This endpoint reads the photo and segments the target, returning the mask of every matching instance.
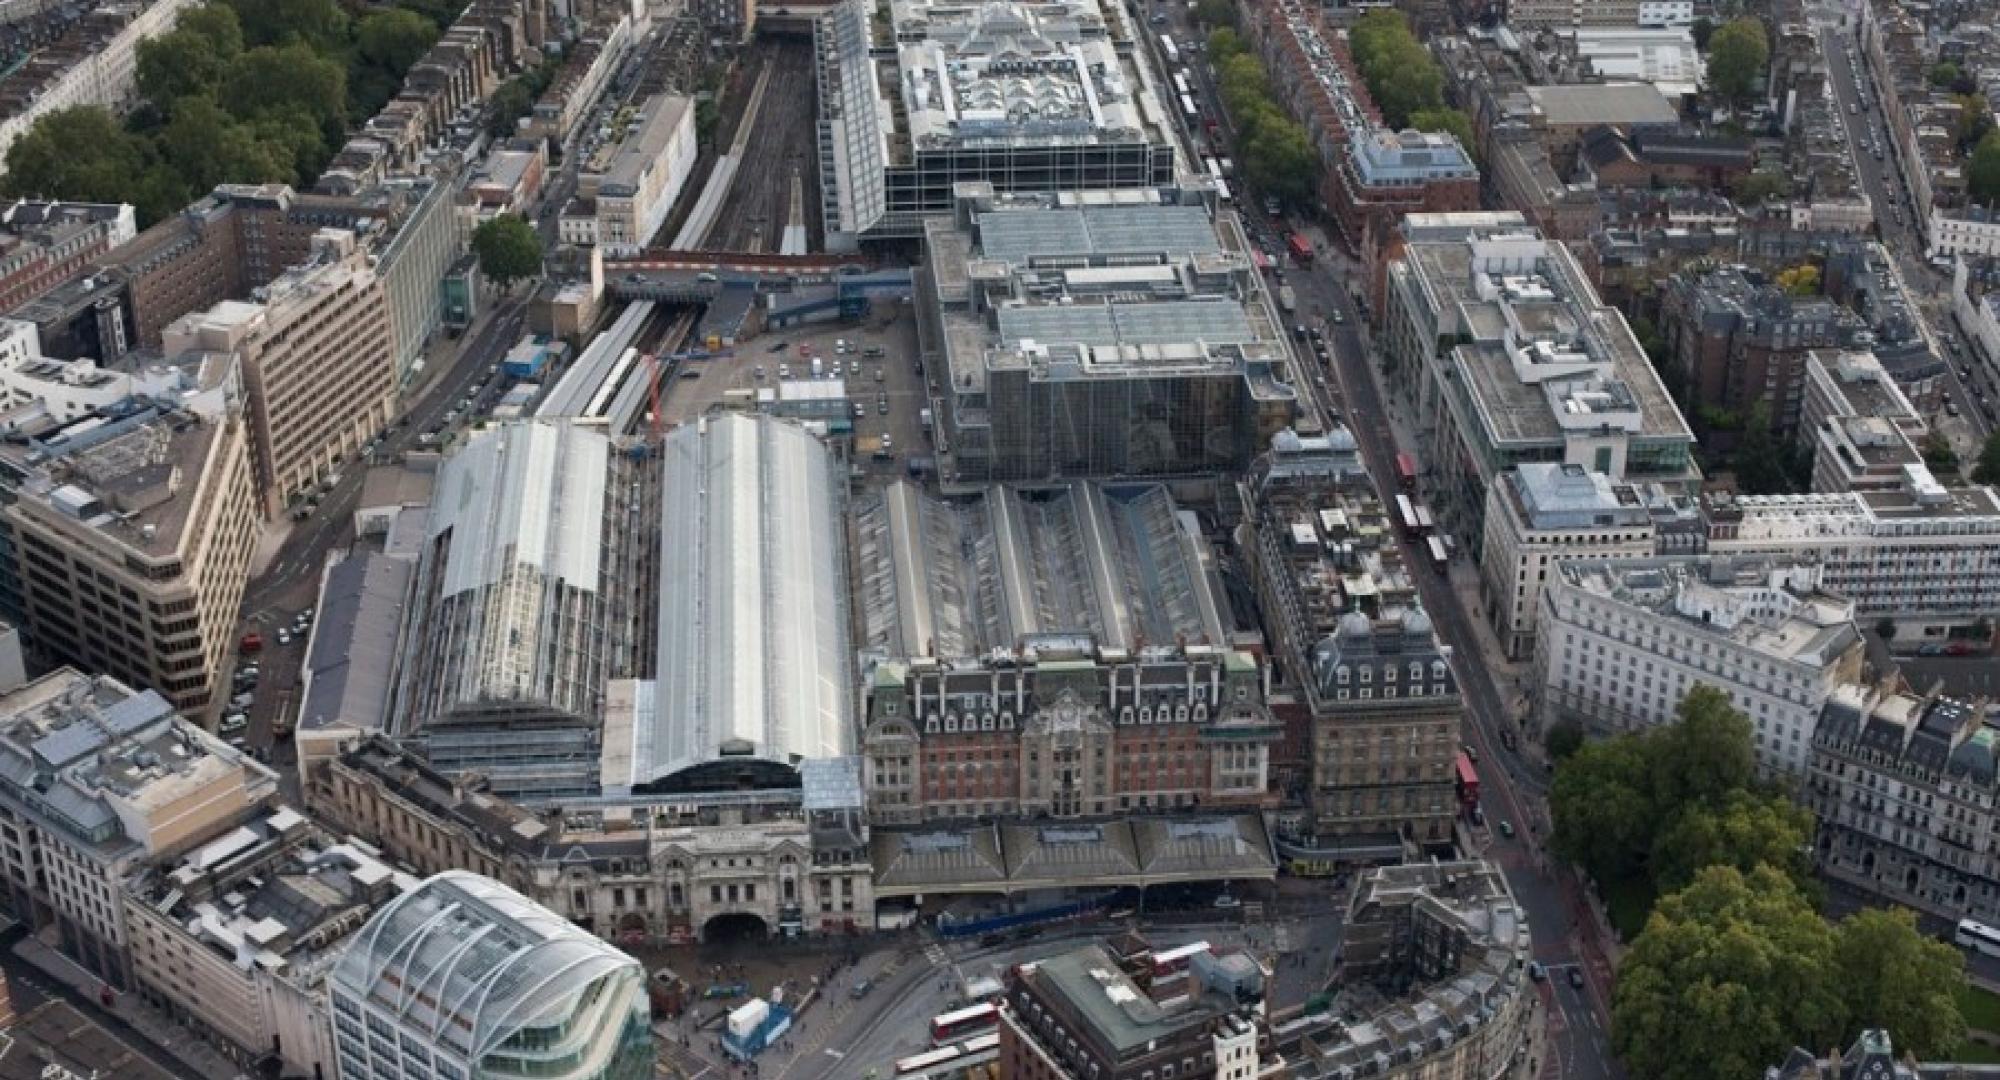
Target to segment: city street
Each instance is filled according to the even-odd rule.
[[[1999,395],[1990,366],[1980,361],[1954,326],[1946,295],[1949,277],[1923,260],[1927,246],[1894,159],[1898,151],[1891,139],[1881,139],[1885,153],[1879,160],[1867,147],[1876,134],[1889,135],[1879,94],[1870,92],[1858,114],[1866,74],[1851,63],[1847,50],[1853,34],[1825,24],[1819,28],[1819,39],[1829,66],[1828,84],[1834,91],[1834,107],[1847,131],[1851,156],[1864,189],[1877,213],[1875,219],[1884,245],[1896,262],[1913,298],[1940,345],[1946,348],[1945,396],[1958,407],[1959,418],[1933,417],[1945,431],[1958,428],[1954,442],[1962,457],[1976,450],[1994,425],[1987,405]]]
[[[1578,964],[1585,966],[1587,995],[1559,985],[1551,1003],[1554,1058],[1562,1064],[1558,1075],[1579,1080],[1624,1075],[1611,1058],[1608,1034],[1611,968],[1576,886],[1543,847],[1542,786],[1536,765],[1501,746],[1499,731],[1519,724],[1494,683],[1487,657],[1491,651],[1460,593],[1437,575],[1414,570],[1425,607],[1444,642],[1453,648],[1466,708],[1465,737],[1484,762],[1482,798],[1488,817],[1522,824],[1514,839],[1496,837],[1485,855],[1500,865],[1530,921],[1535,958],[1557,975]],[[1320,409],[1341,417],[1355,435],[1379,491],[1394,491],[1393,457],[1400,449],[1391,415],[1384,405],[1359,314],[1337,269],[1324,266],[1287,274],[1298,295],[1301,317],[1309,326],[1323,322],[1334,360],[1332,385],[1309,383]],[[1427,565],[1424,554],[1410,548],[1404,556],[1413,569]],[[1342,323],[1328,321],[1339,312]],[[1301,364],[1315,363],[1307,353]]]

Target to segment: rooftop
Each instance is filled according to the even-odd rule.
[[[306,665],[306,688],[296,723],[300,730],[336,727],[368,731],[388,731],[390,698],[394,683],[396,652],[415,569],[409,560],[374,554],[353,554],[328,569],[320,592]]]
[[[1052,380],[1140,378],[1171,374],[1244,376],[1258,396],[1290,399],[1287,333],[1252,261],[1250,245],[1234,215],[1216,212],[1204,201],[1208,188],[1075,192],[1045,196],[1003,196],[961,185],[959,218],[935,218],[926,223],[926,243],[943,307],[944,338],[953,384],[962,394],[984,387],[994,371],[1028,371],[1031,378]]]
[[[1108,1045],[1114,1060],[1181,1037],[1188,1028],[1200,1026],[1235,1007],[1234,1000],[1196,998],[1176,1006],[1158,1004],[1125,973],[1103,946],[1089,945],[1031,963],[1021,977],[1050,996],[1067,1003],[1095,1038]]]
[[[995,486],[967,499],[934,498],[915,484],[898,481],[878,495],[861,499],[854,509],[857,614],[863,646],[892,658],[930,656],[952,661],[1016,649],[1037,635],[1084,635],[1106,649],[1137,651],[1150,642],[1163,647],[1178,641],[1223,645],[1227,638],[1221,591],[1196,522],[1176,504],[1164,485],[1079,482],[1053,486]]]
[[[225,451],[227,426],[203,420],[191,412],[146,399],[130,399],[72,423],[34,444],[24,461],[36,470],[19,486],[22,499],[47,508],[55,519],[92,531],[149,560],[171,555],[193,538],[186,534],[191,514],[223,474],[215,465],[216,456]]]
[[[690,99],[675,95],[658,94],[646,100],[636,126],[628,133],[603,173],[602,183],[605,188],[635,191],[639,189],[642,177],[652,169],[659,167],[667,145],[693,105]]]
[[[1574,84],[1528,86],[1524,90],[1540,115],[1550,126],[1571,127],[1604,124],[1624,126],[1647,124],[1675,124],[1679,116],[1672,103],[1652,83],[1632,83]]]
[[[791,770],[802,761],[849,755],[855,743],[853,672],[841,539],[845,482],[830,452],[802,427],[766,416],[725,414],[679,428],[665,439],[659,549],[660,594],[658,603],[656,684],[641,702],[633,733],[631,785],[704,783],[697,774],[733,769],[725,759],[754,759]]]
[[[417,886],[417,880],[400,872],[359,840],[336,841],[289,807],[277,807],[175,860],[149,869],[129,885],[134,898],[176,925],[206,948],[236,965],[265,969],[308,991],[319,986],[350,935],[375,907]]]
[[[274,774],[178,715],[156,691],[137,692],[105,676],[89,677],[65,667],[0,697],[0,787],[29,802],[43,819],[62,830],[72,841],[114,855],[137,845],[149,849],[173,836],[131,835],[132,828],[183,828],[179,821],[155,822],[151,816],[203,791],[215,799],[230,782],[245,790],[245,805],[257,801],[252,788],[275,788]]]
[[[396,1018],[404,1029],[425,1035],[456,1056],[478,1063],[523,1028],[566,1023],[579,997],[639,963],[612,946],[500,883],[463,871],[449,871],[430,878],[380,908],[352,939],[331,977],[339,992],[368,1001]]]
[[[51,1080],[50,1068],[58,1067],[77,1077],[116,1078],[120,1080],[177,1080],[181,1074],[171,1073],[154,1062],[148,1053],[61,999],[51,999],[17,1011],[7,1029],[0,1033],[0,1080]]]
[[[1853,602],[1821,590],[1819,567],[1719,557],[1604,561],[1562,560],[1555,565],[1561,582],[1636,611],[1672,620],[1684,629],[1725,639],[1733,645],[1784,662],[1818,666],[1831,663],[1858,641]]]
[[[1455,336],[1459,342],[1445,362],[1455,372],[1488,444],[1512,455],[1562,447],[1571,439],[1616,430],[1640,441],[1691,448],[1694,436],[1622,315],[1602,302],[1568,248],[1529,229],[1483,214],[1454,222],[1441,215],[1411,215],[1401,270],[1436,320],[1439,337]]]
[[[959,0],[897,0],[888,5],[896,46],[894,94],[906,112],[909,138],[917,150],[1025,145],[1067,145],[1160,138],[1162,123],[1156,108],[1140,102],[1143,84],[1137,65],[1120,54],[1114,40],[1128,32],[1122,20],[1090,0],[970,3]]]
[[[878,827],[871,830],[870,843],[878,896],[989,890],[1004,883],[1012,890],[1069,887],[1086,880],[1099,884],[1269,878],[1277,871],[1271,839],[1257,814],[1191,818],[1128,817],[1104,822],[990,824],[903,830]]]

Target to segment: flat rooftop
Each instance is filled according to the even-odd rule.
[[[1525,92],[1549,125],[1564,127],[1605,125],[1622,126],[1677,123],[1678,114],[1672,103],[1652,83],[1629,83],[1544,85],[1526,87]]]
[[[254,965],[306,989],[320,984],[350,935],[376,906],[414,888],[418,882],[359,841],[335,839],[290,807],[278,806],[135,880],[129,888],[143,904],[178,924],[210,951],[232,963]]]
[[[53,519],[93,531],[149,559],[170,555],[182,547],[191,513],[206,491],[214,455],[222,449],[222,428],[187,411],[142,399],[133,399],[64,425],[33,443],[23,453],[7,455],[33,471],[19,488],[21,498],[48,508]]]
[[[1624,318],[1601,301],[1566,246],[1525,231],[1502,230],[1472,239],[1414,240],[1405,247],[1405,263],[1437,306],[1440,333],[1457,333],[1472,340],[1457,347],[1446,362],[1456,370],[1491,444],[1515,452],[1562,445],[1569,431],[1611,424],[1638,438],[1693,444],[1693,435]]]
[[[1164,113],[1152,102],[1137,61],[1121,53],[1116,43],[1131,34],[1122,14],[1091,0],[968,3],[961,0],[896,0],[888,5],[896,63],[882,66],[881,93],[901,103],[909,145],[916,150],[1153,141],[1166,139]]]
[[[1859,640],[1853,602],[1819,589],[1817,567],[1723,557],[1600,561],[1559,561],[1555,570],[1567,584],[1634,610],[1668,619],[1689,632],[1725,639],[1735,645],[1784,662],[1826,664]]]

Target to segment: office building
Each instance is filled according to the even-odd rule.
[[[1540,605],[1533,681],[1537,720],[1543,727],[1568,720],[1596,733],[1641,731],[1673,722],[1681,700],[1697,685],[1716,689],[1751,720],[1759,765],[1766,773],[1799,775],[1805,772],[1821,710],[1835,689],[1860,679],[1864,651],[1851,602],[1820,590],[1818,568],[1769,560],[1690,558],[1601,561],[1594,555],[1553,565]]]
[[[18,199],[0,209],[0,312],[10,312],[59,285],[95,258],[136,236],[135,209],[129,204],[99,204]]]
[[[650,245],[684,188],[697,156],[694,102],[687,97],[659,94],[646,101],[618,144],[598,152],[607,160],[602,168],[586,170],[577,181],[578,197],[593,201],[596,211],[595,242],[607,257],[634,256]]]
[[[1912,908],[1950,923],[1966,917],[1991,924],[2000,918],[2000,867],[1994,853],[2000,826],[1994,807],[2000,769],[2000,734],[1980,704],[1886,688],[1851,686],[1839,689],[1828,700],[1813,738],[1811,764],[1800,796],[1817,818],[1814,854],[1818,871],[1837,883],[1883,901]]]
[[[11,543],[21,626],[37,650],[91,670],[106,672],[133,686],[153,688],[189,716],[213,718],[223,705],[252,551],[260,532],[245,422],[229,409],[202,415],[152,399],[135,399],[66,425],[0,455],[17,470],[16,498],[0,514]],[[200,362],[209,378],[222,363],[212,358]]]
[[[377,908],[419,884],[360,842],[331,836],[295,810],[280,806],[265,810],[209,843],[145,867],[128,883],[121,898],[130,930],[133,970],[143,999],[250,1069],[264,1060],[280,1062],[285,1075],[337,1077],[326,979],[348,938]]]
[[[1789,435],[1798,428],[1803,405],[1806,358],[1812,351],[1840,346],[1860,326],[1835,303],[1824,297],[1796,297],[1742,266],[1679,274],[1663,289],[1661,328],[1669,353],[1668,361],[1688,388],[1689,400],[1695,406],[1725,412],[1747,423],[1761,410],[1773,430]]]
[[[1142,32],[1123,6],[1099,0],[949,5],[920,0],[878,9],[858,0],[846,0],[814,23],[822,210],[829,250],[852,249],[864,240],[922,237],[927,216],[956,212],[958,184],[982,181],[1003,194],[1157,188],[1172,183],[1177,170],[1178,137],[1172,126],[1171,95],[1132,43]]]
[[[316,486],[335,476],[338,462],[355,459],[362,444],[386,428],[394,408],[397,381],[394,334],[384,287],[352,231],[328,228],[315,235],[312,257],[279,275],[250,301],[224,300],[208,310],[179,317],[161,333],[167,352],[201,351],[234,352],[241,366],[259,495],[267,516],[299,502]]]
[[[232,829],[276,794],[277,775],[175,714],[169,702],[154,691],[137,691],[108,676],[86,676],[64,667],[0,698],[0,839],[0,866],[12,915],[36,931],[54,925],[63,951],[112,987],[131,988],[129,957],[132,938],[122,897],[125,880],[145,863],[182,854]]]
[[[1278,431],[1292,424],[1300,406],[1287,332],[1252,260],[1252,249],[1234,213],[1213,209],[1213,188],[1072,192],[1057,196],[998,196],[989,185],[959,188],[951,217],[933,217],[925,226],[926,260],[917,285],[921,345],[928,370],[942,373],[941,464],[946,475],[973,482],[1079,477],[1209,473],[1240,469]]]
[[[1928,435],[1928,425],[1873,353],[1851,351],[1811,353],[1806,362],[1804,406],[1797,436],[1813,454],[1813,492],[1892,491],[1901,488],[1914,471],[1929,471],[1917,447]]]
[[[1001,1029],[1000,1072],[1011,1080],[1062,1080],[1085,1076],[1117,1080],[1169,1075],[1197,1080],[1236,1080],[1261,1074],[1258,1048],[1265,973],[1247,954],[1194,956],[1183,995],[1161,1002],[1103,946],[1089,945],[1010,969]],[[1151,977],[1142,960],[1137,966],[1140,978]]]
[[[801,763],[799,787],[769,788],[691,803],[672,797],[624,800],[573,809],[559,817],[540,817],[497,796],[478,774],[445,775],[389,739],[374,736],[348,747],[310,781],[306,795],[315,815],[374,841],[387,855],[426,874],[464,868],[499,879],[585,929],[627,944],[684,944],[702,939],[718,927],[762,934],[849,933],[874,927],[873,878],[858,763],[852,759]],[[633,683],[623,682],[613,697],[628,697]]]
[[[599,737],[613,630],[610,574],[627,535],[605,527],[607,503],[630,485],[611,481],[611,443],[599,432],[563,423],[521,422],[495,426],[471,436],[441,467],[408,609],[391,731],[423,741],[434,764],[449,771],[479,770],[509,797],[589,796],[597,792]]]
[[[1504,1080],[1531,1080],[1549,1063],[1544,998],[1529,976],[1532,948],[1527,921],[1497,865],[1482,861],[1432,862],[1376,868],[1361,875],[1348,906],[1342,950],[1343,976],[1326,1011],[1273,1032],[1273,1044],[1300,1080],[1337,1080],[1362,1074],[1396,1080],[1476,1075]]]
[[[1714,554],[1783,556],[1812,561],[1823,567],[1821,586],[1855,602],[1857,616],[1866,626],[1884,618],[1894,620],[1906,634],[1942,637],[1951,627],[1971,628],[2000,608],[2000,500],[1990,487],[1944,488],[1925,472],[1911,472],[1900,489],[1777,496],[1709,496],[1707,549]]]
[[[342,1080],[373,1076],[409,1077],[413,1080],[480,1080],[532,1076],[555,1080],[651,1080],[655,1065],[645,971],[638,961],[501,884],[473,874],[455,870],[432,877],[377,910],[351,939],[330,977],[334,1038]]]
[[[938,499],[899,481],[855,505],[857,612],[869,676],[862,742],[872,820],[881,825],[992,817],[1096,818],[1136,811],[1259,807],[1267,801],[1269,746],[1280,733],[1264,704],[1261,666],[1253,654],[1231,647],[1232,624],[1197,524],[1160,485],[1075,483],[1050,487],[994,487],[972,498]]]
[[[1632,484],[1659,483],[1668,495],[1692,495],[1700,480],[1692,433],[1620,312],[1602,303],[1567,246],[1540,237],[1516,212],[1411,216],[1403,224],[1403,252],[1388,268],[1386,309],[1379,336],[1393,385],[1416,406],[1418,428],[1429,434],[1416,453],[1439,526],[1470,543],[1485,535],[1488,500],[1503,473],[1525,463],[1562,462]]]
[[[1263,59],[1278,97],[1305,128],[1321,162],[1319,196],[1347,245],[1369,264],[1394,237],[1396,224],[1405,214],[1473,211],[1480,205],[1480,173],[1469,152],[1452,134],[1388,129],[1357,70],[1344,35],[1329,29],[1312,6],[1284,0],[1244,5],[1242,25],[1246,38]]]
[[[1665,546],[1644,492],[1578,465],[1524,464],[1500,476],[1490,496],[1480,554],[1482,600],[1503,648],[1511,658],[1533,654],[1540,593],[1555,563],[1564,558],[1645,558]]]

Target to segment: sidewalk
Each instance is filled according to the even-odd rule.
[[[109,1010],[99,1005],[102,980],[32,934],[14,946],[15,954],[53,979],[62,982],[82,995],[95,1009],[111,1014],[184,1065],[192,1075],[219,1080],[230,1078],[248,1079],[251,1075],[198,1036],[142,1002],[135,993],[117,993]]]

